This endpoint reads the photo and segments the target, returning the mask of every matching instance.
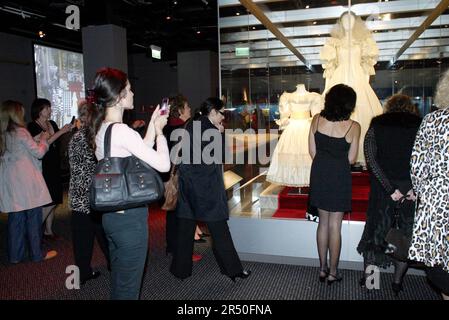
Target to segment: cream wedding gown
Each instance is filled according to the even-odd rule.
[[[326,80],[325,90],[323,95],[332,87],[337,84],[342,83],[347,85],[353,88],[357,95],[356,107],[351,117],[361,125],[361,134],[357,159],[358,162],[365,164],[363,149],[364,138],[370,124],[372,118],[382,113],[382,107],[378,98],[369,83],[370,76],[375,74],[374,65],[376,64],[379,51],[373,38],[368,38],[361,42],[353,40],[349,43],[348,38],[338,39],[330,37],[320,52],[320,58],[323,62],[323,67],[325,70],[323,76]]]
[[[290,93],[284,92],[280,98],[279,102],[280,120],[280,129],[285,129],[281,135],[272,157],[266,180],[270,182],[282,185],[296,187],[305,186],[309,185],[310,171],[312,161],[308,149],[308,137],[311,121],[313,115],[320,112],[322,108],[322,98],[320,94],[307,92],[302,93],[296,92]]]

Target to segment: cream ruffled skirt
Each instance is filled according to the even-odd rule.
[[[309,154],[308,143],[308,137],[311,123],[311,119],[294,120],[290,119],[289,124],[282,134],[275,149],[266,178],[267,181],[281,185],[295,187],[308,186],[309,183],[312,160]]]

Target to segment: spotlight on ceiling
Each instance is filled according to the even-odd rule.
[[[44,38],[46,35],[44,31],[40,30],[39,29],[38,35],[40,38]]]

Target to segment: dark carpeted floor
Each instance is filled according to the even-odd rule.
[[[341,270],[343,281],[329,286],[318,282],[318,268],[301,266],[248,262],[244,262],[244,266],[252,271],[252,275],[246,280],[238,279],[235,284],[228,278],[220,274],[210,247],[210,240],[204,244],[196,244],[196,251],[203,255],[203,260],[194,264],[192,277],[182,281],[173,277],[168,271],[171,258],[165,255],[165,214],[158,210],[150,210],[150,251],[143,284],[141,298],[152,300],[169,300],[173,299],[188,300],[225,300],[229,299],[256,300],[332,300],[336,299],[353,300],[392,300],[396,299],[415,300],[439,300],[440,296],[428,285],[425,277],[408,275],[404,281],[404,291],[396,298],[390,288],[392,275],[388,273],[381,273],[380,290],[366,290],[358,287],[358,281],[362,273],[349,270]],[[103,273],[98,279],[89,282],[79,290],[69,290],[64,286],[67,276],[65,268],[73,263],[73,259],[68,210],[63,206],[59,207],[54,230],[65,238],[47,246],[58,251],[58,256],[51,260],[38,263],[25,262],[17,265],[9,265],[6,258],[6,228],[7,216],[0,213],[0,231],[1,235],[0,250],[0,300],[22,299],[109,299],[109,276],[104,259],[96,244],[92,265]]]

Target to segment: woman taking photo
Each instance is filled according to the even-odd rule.
[[[95,154],[99,162],[104,156],[104,139],[106,130],[111,123],[116,123],[112,129],[111,138],[111,157],[127,157],[133,155],[145,162],[158,171],[166,172],[171,168],[167,143],[162,131],[167,122],[168,115],[161,115],[158,106],[152,115],[147,132],[143,140],[136,131],[122,123],[124,110],[133,109],[133,93],[126,74],[120,70],[109,68],[105,68],[97,72],[94,82],[94,99],[98,108],[98,115],[93,121],[93,130],[96,134],[95,141]],[[112,280],[111,299],[139,299],[140,290],[148,247],[148,208],[144,206],[121,211],[104,213],[102,221],[109,246],[112,274]],[[157,152],[152,148],[156,140]]]
[[[49,146],[49,150],[42,159],[42,171],[44,178],[52,199],[50,202],[43,207],[43,216],[42,220],[44,224],[44,239],[51,240],[59,239],[53,231],[53,222],[55,214],[55,209],[58,204],[62,204],[63,198],[62,189],[60,149],[60,137],[72,129],[72,124],[67,124],[60,130],[55,122],[51,120],[51,105],[50,100],[38,98],[33,101],[31,108],[31,117],[33,121],[27,124],[28,130],[34,138],[43,132],[48,133],[50,137],[48,140]]]
[[[40,169],[39,160],[48,151],[48,133],[39,134],[39,144],[35,141],[25,127],[24,120],[24,109],[21,103],[9,100],[2,103],[0,111],[0,211],[8,214],[8,253],[10,263],[16,264],[24,259],[26,243],[28,239],[30,257],[31,261],[39,261],[56,257],[56,251],[42,252],[41,246],[42,234],[42,206],[52,201]]]
[[[244,270],[234,246],[227,222],[229,215],[226,193],[224,187],[222,157],[209,148],[213,145],[222,148],[224,144],[222,137],[224,130],[222,123],[224,119],[224,107],[222,101],[217,98],[208,98],[201,106],[201,115],[198,120],[189,122],[186,128],[186,138],[183,139],[182,158],[179,168],[179,188],[178,203],[176,209],[176,214],[178,218],[177,235],[173,259],[170,271],[176,278],[184,279],[190,276],[192,272],[192,257],[194,242],[194,237],[197,221],[204,222],[207,226],[213,241],[213,252],[222,274],[229,276],[234,282],[236,278],[246,278],[250,275],[250,271]],[[204,159],[204,153],[211,155],[211,159]],[[203,141],[205,135],[210,137],[208,141]],[[184,150],[190,150],[189,154],[184,153]]]
[[[183,95],[179,94],[176,96],[171,98],[169,103],[170,107],[170,112],[168,120],[168,124],[164,127],[163,132],[167,140],[170,154],[178,141],[172,141],[170,138],[173,132],[179,129],[183,129],[191,117],[191,109],[186,98]],[[175,250],[177,219],[175,211],[169,210],[166,213],[166,254],[172,254]],[[192,261],[196,262],[202,259],[202,256],[198,254],[192,254]],[[195,234],[195,241],[201,240],[199,227],[197,226]],[[162,175],[165,182],[170,178],[170,173]],[[172,155],[172,160],[177,156]],[[176,147],[175,151],[179,151]]]
[[[356,102],[356,94],[352,88],[341,83],[332,87],[325,96],[325,105],[324,110],[313,118],[309,136],[309,151],[313,160],[311,169],[310,188],[310,205],[319,209],[319,223],[317,231],[317,243],[320,262],[320,270],[319,279],[321,283],[327,280],[328,285],[342,280],[341,276],[336,273],[340,256],[341,244],[341,225],[344,212],[351,211],[352,185],[351,166],[356,160],[360,135],[360,125],[349,118],[354,110]],[[328,251],[330,263],[328,266]]]

